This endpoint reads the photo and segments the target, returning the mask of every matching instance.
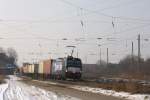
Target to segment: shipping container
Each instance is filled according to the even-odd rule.
[[[31,77],[34,79],[38,79],[38,72],[39,64],[32,64],[32,70],[33,72]]]
[[[23,68],[23,73],[27,73],[27,71],[26,66],[21,67]]]
[[[23,73],[29,73],[29,71],[28,66],[31,64],[27,63],[23,63]]]
[[[32,64],[31,67],[31,73],[34,73],[34,64]]]
[[[43,63],[43,73],[46,75],[50,75],[51,73],[51,68],[52,70],[51,65],[52,67],[51,63],[51,59],[47,59],[49,60],[44,60]]]
[[[32,64],[28,65],[28,73],[32,73],[32,65],[30,65]]]
[[[52,75],[55,77],[60,78],[64,78],[65,76],[65,69],[66,71],[65,61],[64,60],[66,59],[62,58],[57,58],[59,59],[53,60],[52,67]]]
[[[26,65],[27,66],[23,66],[23,73],[28,73],[28,66]]]
[[[34,73],[38,73],[39,64],[34,64]]]
[[[23,67],[19,67],[17,72],[22,73],[23,73]]]
[[[55,66],[56,60],[54,58],[52,61],[52,68],[51,72],[52,70],[52,75],[56,74],[55,73]]]
[[[43,74],[43,61],[40,61],[39,64],[38,72],[39,74]]]

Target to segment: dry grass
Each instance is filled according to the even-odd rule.
[[[106,89],[113,90],[120,92],[121,91],[133,93],[133,94],[138,93],[145,94],[143,93],[150,94],[150,85],[143,85],[138,83],[130,82],[125,82],[121,83],[113,82],[115,83],[111,82],[113,83],[101,83],[97,86],[100,88]]]

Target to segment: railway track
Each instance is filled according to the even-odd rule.
[[[95,79],[96,80],[91,79],[90,81],[90,79],[86,79],[74,80],[72,79],[60,80],[46,79],[45,80],[41,80],[39,81],[44,81],[56,83],[66,84],[67,86],[67,84],[70,85],[79,85],[86,86],[97,87],[99,83],[100,85],[100,82]],[[112,82],[112,81],[108,79],[107,81],[105,80],[106,81],[102,80],[100,81],[103,83],[108,83]],[[22,78],[26,80],[27,79],[28,80],[32,80],[32,78],[24,76]]]
[[[87,92],[80,90],[74,88],[77,86],[81,87],[85,87],[85,82],[82,83],[84,83],[83,86],[80,86],[82,85],[78,82],[77,81],[75,82],[71,80],[65,80],[67,81],[61,80],[51,80],[47,81],[33,80],[24,79],[23,82],[30,85],[34,85],[41,88],[51,91],[57,92],[57,93],[59,92],[65,95],[66,94],[74,97],[81,98],[81,100],[127,100],[123,98],[119,98],[111,96],[104,95],[100,93],[93,93],[89,91],[89,93],[87,90]],[[78,85],[79,84],[81,85]]]

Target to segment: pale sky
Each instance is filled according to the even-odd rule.
[[[145,42],[145,39],[150,39],[150,12],[149,14],[150,6],[150,0],[0,0],[0,46],[6,49],[9,47],[13,47],[18,52],[19,58],[18,64],[20,64],[24,61],[28,61],[31,62],[46,59],[51,56],[53,58],[61,57],[65,56],[65,52],[70,53],[70,49],[65,47],[68,45],[76,45],[77,47],[75,50],[74,56],[76,56],[78,49],[79,56],[83,61],[85,63],[96,63],[97,60],[99,60],[99,49],[98,44],[101,44],[102,55],[102,59],[106,61],[106,49],[109,48],[109,62],[117,62],[128,54],[131,54],[131,42],[134,41],[134,54],[138,55],[137,54],[137,35],[141,33],[141,53],[142,57],[146,58],[150,57],[150,40]],[[83,41],[76,41],[74,40],[81,38]],[[63,38],[67,38],[67,40],[62,40]],[[96,39],[98,38],[103,38],[100,40]]]

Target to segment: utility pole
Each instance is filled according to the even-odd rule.
[[[100,49],[100,67],[102,63],[101,60],[101,47]]]
[[[132,45],[131,58],[131,70],[130,68],[131,72],[133,71],[134,61],[134,52],[133,45],[134,47],[133,42],[132,40]]]
[[[107,68],[108,66],[109,59],[108,56],[108,47],[107,49]]]
[[[132,59],[132,64],[133,66],[134,56],[134,50],[133,47],[134,49],[133,45],[134,47],[133,42],[132,40],[132,55],[131,53]]]
[[[133,56],[133,40],[132,42],[132,58]]]
[[[100,42],[100,40],[103,38],[97,38],[99,41],[99,45],[98,45],[100,49],[100,67],[101,65],[101,50],[100,45],[101,47]]]
[[[101,46],[100,48],[101,45],[100,44],[98,45],[99,47],[100,52],[99,53],[100,65],[101,67]]]
[[[140,33],[138,36],[138,72],[140,69],[140,65],[141,53],[140,48],[141,50],[140,45]]]

